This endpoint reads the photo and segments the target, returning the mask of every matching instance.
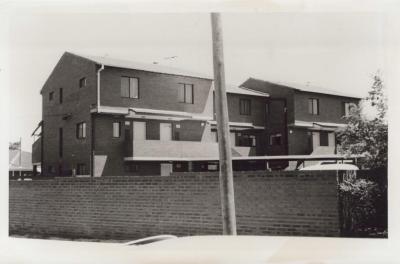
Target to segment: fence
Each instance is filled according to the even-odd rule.
[[[131,239],[160,234],[172,234],[180,236],[191,235],[222,234],[218,173],[174,175],[166,177],[156,176],[148,176],[85,178],[56,178],[48,180],[18,181],[10,181],[9,202],[9,230],[11,235],[16,234],[46,237],[53,236],[71,238]],[[252,172],[235,173],[235,193],[238,235],[290,235],[313,236],[340,236],[340,230],[336,172],[332,171]]]

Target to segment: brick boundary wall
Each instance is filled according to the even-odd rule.
[[[165,177],[157,176],[126,176],[91,178],[57,178],[48,180],[16,181],[9,181],[9,235],[25,235],[47,237],[53,236],[71,238],[115,239],[128,240],[159,234],[173,234],[178,236],[216,234],[222,234],[219,185],[218,173],[193,173]],[[248,172],[234,173],[237,222],[238,235],[283,235],[306,236],[340,236],[337,183],[335,171],[295,172]]]

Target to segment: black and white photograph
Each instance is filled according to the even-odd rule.
[[[398,110],[399,58],[400,2],[396,1],[297,1],[208,1],[113,2],[69,1],[0,1],[0,77],[2,92],[1,109],[4,114],[1,148],[2,176],[0,263],[353,263],[400,264],[400,256],[395,249],[399,236],[397,186],[396,149],[400,143],[396,136]]]

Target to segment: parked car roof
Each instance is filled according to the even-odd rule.
[[[314,165],[309,166],[299,169],[303,171],[312,170],[341,170],[339,171],[346,170],[344,171],[349,170],[355,171],[353,170],[359,170],[359,169],[356,165],[352,164],[348,164],[344,163],[345,164],[340,163],[328,164],[318,163],[320,164]]]

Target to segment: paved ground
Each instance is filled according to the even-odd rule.
[[[42,264],[49,263],[119,263],[250,263],[272,263],[347,264],[352,263],[361,264],[397,264],[399,256],[395,250],[398,246],[386,239],[362,239],[278,237],[242,236],[235,237],[221,236],[197,236],[168,240],[144,246],[126,246],[120,243],[87,242],[17,238],[8,238],[0,239],[0,263],[38,263]]]

